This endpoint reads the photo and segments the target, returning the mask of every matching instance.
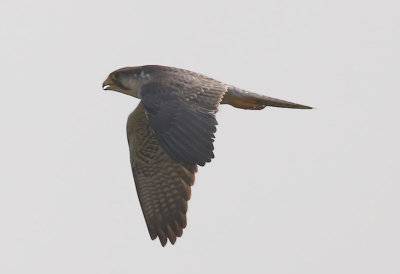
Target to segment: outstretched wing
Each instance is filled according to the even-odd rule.
[[[127,124],[127,132],[132,170],[139,199],[151,239],[158,237],[163,247],[167,242],[167,238],[173,245],[177,237],[181,236],[186,224],[187,201],[190,199],[191,191],[190,187],[194,182],[197,166],[193,164],[181,164],[171,159],[160,145],[153,130],[150,126],[147,119],[144,106],[141,102],[133,113],[129,116]]]
[[[212,81],[208,78],[196,76],[189,74],[183,75],[180,73],[167,75],[157,81],[153,81],[143,86],[140,92],[140,97],[146,109],[149,121],[156,134],[158,141],[170,157],[175,160],[182,163],[195,164],[203,166],[214,158],[213,149],[214,135],[217,123],[215,116],[222,97],[226,90],[225,86],[216,81]]]

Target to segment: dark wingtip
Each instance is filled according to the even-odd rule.
[[[167,238],[166,237],[164,238],[159,236],[159,240],[162,246],[162,247],[166,247],[165,246],[167,243]]]

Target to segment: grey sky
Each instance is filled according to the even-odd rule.
[[[0,191],[0,273],[174,273],[178,272],[205,273],[399,273],[400,240],[399,129],[400,22],[398,1],[84,1],[20,1],[2,0],[0,11],[0,52],[1,80],[0,121],[1,176]],[[244,111],[223,105],[218,115],[219,125],[216,137],[214,162],[199,170],[189,206],[187,229],[175,245],[162,248],[158,242],[150,240],[138,201],[130,168],[125,129],[126,118],[138,103],[137,99],[101,89],[101,83],[112,70],[126,65],[159,64],[186,68],[251,91],[316,107],[313,111],[268,108],[262,111]]]

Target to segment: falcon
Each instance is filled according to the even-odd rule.
[[[121,68],[111,73],[102,85],[104,90],[112,90],[132,96],[141,100],[135,110],[129,115],[127,123],[127,133],[132,171],[140,203],[150,236],[152,240],[159,238],[161,245],[165,246],[168,240],[174,245],[177,238],[181,236],[187,223],[186,214],[191,193],[191,187],[195,180],[195,175],[199,166],[203,166],[214,158],[213,150],[217,121],[215,117],[220,104],[228,104],[237,108],[255,110],[259,110],[268,106],[275,107],[301,109],[312,109],[310,107],[250,92],[188,70],[158,65],[148,65],[142,66]]]

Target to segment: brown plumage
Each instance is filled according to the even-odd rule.
[[[179,163],[171,159],[160,145],[153,130],[147,120],[144,107],[141,102],[133,113],[128,117],[127,130],[128,140],[132,169],[134,175],[136,187],[142,209],[151,238],[154,239],[158,236],[163,246],[167,243],[167,237],[171,243],[175,243],[177,237],[181,237],[183,228],[186,226],[186,220],[187,202],[190,198],[191,192],[190,188],[193,184],[195,179],[194,174],[197,170],[196,164],[190,164]]]
[[[181,236],[186,224],[187,203],[190,198],[191,191],[198,165],[203,166],[214,157],[213,148],[214,135],[217,123],[215,116],[220,104],[227,104],[244,109],[262,109],[268,106],[304,109],[311,109],[309,107],[245,91],[197,73],[181,69],[161,66],[142,66],[125,68],[112,72],[103,84],[103,89],[110,89],[139,98],[141,102],[129,117],[127,124],[127,132],[132,170],[138,195],[149,233],[152,240],[158,237],[163,247],[167,242],[167,238],[173,245],[177,237]]]

